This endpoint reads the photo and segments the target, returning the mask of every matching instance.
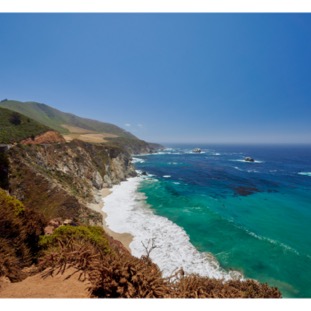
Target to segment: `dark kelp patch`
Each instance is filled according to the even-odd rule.
[[[233,189],[236,195],[242,196],[246,196],[256,193],[261,191],[258,188],[254,187],[239,186],[234,188]]]

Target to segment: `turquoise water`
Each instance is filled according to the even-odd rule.
[[[200,251],[212,253],[226,270],[239,270],[245,277],[253,278],[279,288],[284,297],[311,297],[311,154],[311,147],[303,146],[202,146],[176,145],[160,154],[137,157],[144,161],[136,163],[137,169],[150,173],[156,182],[151,183],[146,180],[139,186],[139,191],[144,193],[155,214],[166,217],[184,229],[189,236],[192,244]],[[199,147],[204,151],[200,154],[191,153],[192,147]],[[243,161],[245,156],[251,156],[257,160],[253,163]]]

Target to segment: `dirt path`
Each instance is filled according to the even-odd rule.
[[[27,278],[21,282],[13,283],[8,283],[4,281],[0,282],[0,298],[89,298],[89,293],[87,289],[90,283],[86,282],[82,282],[78,280],[78,273],[74,275],[68,279],[65,279],[75,270],[69,269],[62,275],[56,275],[52,277],[43,278],[42,274],[38,274],[31,276]]]

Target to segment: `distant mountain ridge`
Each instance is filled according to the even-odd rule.
[[[161,145],[147,142],[141,140],[129,132],[113,124],[85,118],[77,116],[71,113],[66,113],[44,104],[35,102],[23,102],[5,99],[0,102],[0,108],[8,109],[21,114],[27,118],[29,118],[45,126],[62,134],[67,142],[77,139],[89,143],[109,143],[110,146],[119,147],[124,149],[131,154],[146,153],[151,153],[163,148]]]
[[[113,124],[85,118],[74,115],[74,114],[63,112],[45,104],[34,102],[23,102],[12,100],[4,100],[0,102],[0,107],[12,110],[22,114],[63,134],[68,134],[72,132],[68,128],[72,127],[86,130],[86,132],[91,131],[98,133],[104,133],[126,138],[133,139],[138,139],[134,135],[117,126]]]

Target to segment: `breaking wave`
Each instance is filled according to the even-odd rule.
[[[210,253],[200,252],[190,243],[189,237],[183,229],[168,219],[154,214],[150,206],[147,205],[145,195],[137,191],[139,184],[143,179],[142,177],[135,177],[113,187],[110,195],[104,198],[104,211],[107,215],[106,221],[109,228],[114,231],[120,233],[129,233],[133,236],[133,240],[130,244],[131,254],[139,258],[147,253],[145,248],[152,239],[157,247],[151,251],[150,257],[160,268],[164,276],[170,276],[172,273],[181,268],[187,273],[196,273],[205,276],[221,279],[243,278],[238,271],[226,271],[220,267],[218,262]],[[150,182],[158,182],[155,180],[150,180]]]

